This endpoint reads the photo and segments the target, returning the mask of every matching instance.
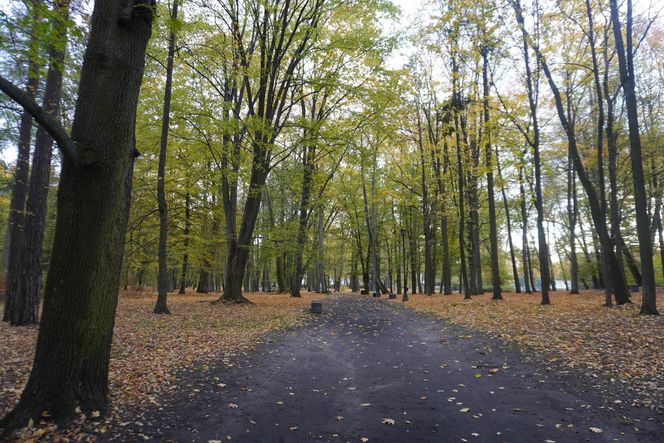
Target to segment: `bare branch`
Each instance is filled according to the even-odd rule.
[[[64,157],[69,161],[73,163],[77,163],[79,157],[75,143],[59,122],[43,110],[30,95],[16,86],[4,77],[0,75],[0,89],[13,100],[24,108],[53,138],[58,145]]]

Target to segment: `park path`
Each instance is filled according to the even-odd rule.
[[[270,334],[256,351],[229,357],[209,371],[190,371],[182,374],[178,394],[160,399],[161,409],[148,411],[106,438],[118,440],[151,439],[158,441],[192,441],[295,442],[318,441],[345,442],[588,442],[646,442],[663,441],[660,425],[637,410],[609,411],[584,376],[540,365],[527,354],[486,336],[407,309],[398,302],[374,299],[367,296],[328,297],[324,302],[325,312],[301,328]],[[627,420],[618,414],[630,414]]]

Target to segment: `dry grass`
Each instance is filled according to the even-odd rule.
[[[584,291],[580,296],[561,292],[552,293],[552,305],[541,307],[539,294],[530,295],[506,293],[503,301],[491,301],[489,295],[476,296],[470,301],[464,301],[461,295],[427,297],[422,295],[411,296],[410,307],[419,311],[431,313],[451,321],[533,349],[548,361],[561,363],[566,366],[582,368],[590,377],[595,377],[606,383],[628,387],[635,398],[628,399],[634,403],[658,409],[664,409],[664,316],[639,316],[640,295],[633,294],[633,304],[612,308],[603,307],[604,295],[598,291]],[[659,294],[660,309],[664,300],[664,294]]]
[[[208,363],[222,359],[224,353],[250,348],[260,340],[261,335],[270,330],[294,327],[306,319],[305,309],[318,294],[305,294],[298,300],[289,296],[265,293],[244,294],[252,301],[253,305],[212,305],[218,294],[203,295],[189,294],[182,296],[173,294],[169,295],[169,305],[172,315],[153,315],[152,311],[156,297],[150,293],[123,292],[120,296],[110,366],[111,399],[114,409],[113,415],[120,416],[125,407],[141,408],[156,402],[156,394],[176,388],[175,377],[179,370],[192,367],[205,368]],[[17,401],[29,375],[38,331],[37,327],[10,327],[6,322],[0,323],[0,416],[4,415]],[[100,423],[102,432],[105,425]]]

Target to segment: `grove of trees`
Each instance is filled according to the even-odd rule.
[[[603,290],[606,306],[629,303],[633,292],[640,287],[641,314],[657,314],[656,284],[664,281],[664,23],[657,9],[625,0],[427,0],[409,24],[389,0],[98,0],[12,0],[0,17],[0,143],[6,155],[0,201],[6,256],[4,320],[16,326],[40,323],[34,367],[20,402],[0,423],[5,430],[21,427],[47,410],[56,421],[69,422],[78,406],[85,412],[107,410],[110,349],[119,289],[156,287],[155,314],[170,314],[168,298],[218,291],[218,303],[248,303],[242,292],[278,292],[300,297],[301,291],[446,294],[461,291],[466,299],[487,292],[500,301],[503,291],[541,294],[541,304],[556,303],[555,291]]]

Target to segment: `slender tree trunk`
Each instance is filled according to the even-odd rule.
[[[429,190],[426,173],[428,169],[425,164],[424,143],[422,137],[422,127],[419,109],[417,118],[418,124],[418,143],[420,159],[420,177],[422,192],[422,225],[424,237],[424,293],[427,295],[433,295],[435,282],[435,268],[433,262],[432,240],[433,241],[431,217],[432,211],[429,199]]]
[[[45,227],[52,155],[53,139],[43,127],[38,127],[32,164],[24,224],[24,234],[20,261],[22,269],[20,276],[20,291],[15,294],[14,302],[25,315],[37,320],[42,281],[42,247]],[[54,41],[49,48],[49,67],[45,86],[43,110],[57,120],[60,106],[62,83],[62,69],[65,55],[69,14],[69,0],[59,0],[54,3],[53,15],[51,27],[55,35]]]
[[[524,183],[524,168],[522,165],[519,169],[519,173],[520,195],[522,227],[522,260],[525,292],[528,294],[532,293],[534,289],[534,282],[531,277],[529,260],[528,241],[527,233],[528,229],[528,212],[525,188]]]
[[[489,92],[488,53],[488,49],[484,48],[482,52],[483,62],[483,107],[485,130],[486,134],[485,151],[486,156],[485,160],[487,171],[488,204],[489,208],[490,241],[491,251],[491,263],[493,300],[502,300],[501,291],[500,271],[498,253],[498,242],[495,201],[494,188],[494,182],[492,158],[491,136],[490,127],[491,124],[489,106]]]
[[[448,225],[448,209],[446,192],[441,192],[441,212],[442,216],[441,221],[442,243],[443,251],[442,263],[443,269],[442,273],[443,277],[443,293],[447,295],[452,294],[452,289],[451,278],[452,274],[451,270]],[[449,156],[447,139],[444,140],[443,165],[443,172],[447,173],[449,166]],[[445,187],[440,188],[444,191]]]
[[[603,48],[604,68],[604,76],[603,81],[604,97],[606,101],[606,131],[608,162],[609,181],[610,189],[610,210],[611,232],[611,246],[614,250],[618,263],[618,267],[624,281],[626,281],[626,276],[624,267],[620,229],[621,221],[621,213],[618,201],[617,164],[618,157],[617,144],[617,135],[614,126],[614,101],[609,90],[609,82],[610,62],[608,36],[609,31],[607,27],[605,31]]]
[[[638,235],[642,277],[642,294],[641,315],[657,315],[655,280],[653,258],[653,250],[650,235],[650,223],[647,212],[647,195],[646,195],[638,117],[638,110],[635,75],[633,64],[632,25],[632,0],[627,0],[626,37],[626,47],[623,41],[623,37],[617,0],[610,0],[611,19],[614,33],[614,40],[619,63],[621,83],[624,95],[627,112],[629,131],[631,170],[633,180],[637,231]]]
[[[419,265],[417,257],[417,242],[415,238],[415,232],[417,232],[416,225],[414,222],[413,207],[409,207],[409,231],[408,235],[409,239],[409,249],[411,269],[411,293],[415,294],[419,284],[420,286],[419,294],[421,291],[421,285],[419,281]]]
[[[21,116],[20,123],[16,165],[10,205],[8,234],[9,242],[7,261],[6,287],[3,319],[13,325],[19,325],[36,323],[37,318],[28,305],[28,310],[20,307],[19,302],[15,300],[22,291],[20,275],[23,269],[20,259],[22,254],[25,214],[26,197],[28,192],[28,181],[30,165],[30,148],[32,136],[32,127],[33,119],[30,113],[24,111]],[[34,100],[39,86],[39,65],[36,56],[31,56],[28,62],[28,76],[26,86],[26,91]],[[29,12],[34,22],[33,27],[37,26],[40,19],[38,1],[28,2]],[[29,44],[30,54],[36,54],[40,45],[34,29]]]
[[[509,206],[503,179],[498,151],[498,149],[495,150],[496,158],[496,164],[498,175],[501,185],[500,184],[503,204],[506,216],[507,232],[510,256],[516,293],[521,293],[521,284],[519,276],[515,251],[513,244],[512,233],[512,226]]]
[[[642,285],[642,275],[640,271],[637,263],[629,248],[626,244],[621,234],[619,240],[621,247],[621,251],[623,255],[637,287]]]
[[[590,45],[593,69],[593,74],[596,96],[597,94],[597,114],[598,112],[596,138],[598,182],[600,204],[602,208],[602,217],[605,223],[608,210],[606,195],[605,177],[604,170],[604,131],[605,117],[602,87],[600,79],[599,67],[596,48],[592,8],[589,0],[585,0],[588,29],[587,33]],[[601,248],[601,267],[605,291],[605,306],[612,306],[612,292],[611,279],[607,277],[610,273],[608,265],[610,260],[607,254],[615,254],[609,235],[608,244]]]
[[[659,245],[659,250],[662,269],[662,273],[664,274],[664,236],[662,224],[662,219],[661,216],[658,222],[657,226]]]
[[[537,45],[531,44],[539,62],[542,67],[554,97],[558,115],[566,134],[577,174],[585,189],[587,194],[594,226],[604,251],[607,251],[608,268],[611,269],[612,284],[614,288],[617,305],[629,302],[629,297],[623,277],[620,273],[618,261],[610,246],[610,240],[599,197],[580,157],[577,145],[573,122],[568,119],[565,113],[560,92],[553,78],[545,58]],[[529,36],[525,28],[520,6],[515,0],[515,9],[518,22],[524,36],[524,42],[529,42]],[[649,230],[646,234],[649,241]],[[652,256],[650,261],[652,265]]]
[[[169,41],[166,71],[166,80],[163,107],[161,137],[157,181],[157,196],[160,226],[159,231],[158,260],[159,264],[158,277],[158,297],[153,312],[157,314],[170,314],[167,304],[168,286],[167,261],[168,215],[165,191],[165,169],[167,158],[168,137],[170,122],[172,83],[176,36],[174,23],[178,18],[178,0],[174,0],[171,12],[171,22],[169,34]]]
[[[453,88],[454,100],[456,108],[454,111],[454,120],[456,143],[457,171],[458,177],[458,187],[459,201],[458,205],[459,217],[459,240],[460,262],[460,287],[463,291],[464,295],[464,299],[471,299],[468,281],[468,274],[466,266],[464,230],[465,223],[464,192],[464,179],[462,155],[460,123],[458,114],[462,111],[461,106],[461,99],[458,85],[457,84],[458,64],[456,54],[452,54],[453,78]]]
[[[290,287],[292,297],[301,297],[300,292],[302,279],[306,270],[303,261],[303,255],[307,237],[307,229],[309,217],[309,209],[312,186],[313,174],[313,165],[315,154],[315,145],[311,144],[303,149],[303,165],[304,169],[302,181],[302,191],[300,200],[299,219],[296,241],[296,248],[294,254],[294,272]],[[304,108],[303,104],[303,114],[306,114]],[[306,133],[303,138],[307,139]]]
[[[351,254],[351,277],[350,281],[351,291],[355,293],[359,292],[360,288],[359,287],[358,262],[358,253],[356,249],[357,248],[353,248]],[[361,256],[361,251],[359,253]]]
[[[577,210],[578,200],[577,202],[576,182],[574,174],[574,166],[571,151],[568,152],[568,187],[567,205],[569,228],[570,252],[570,262],[571,272],[570,282],[571,284],[570,293],[575,294],[579,293],[578,259],[576,249],[576,228],[578,211]]]
[[[581,244],[586,264],[591,272],[591,278],[593,285],[593,289],[597,290],[600,288],[599,281],[594,264],[591,257],[587,243],[586,236],[582,225],[579,222],[579,226],[581,237]]]
[[[515,1],[518,6],[517,18],[523,34],[523,45],[528,91],[529,104],[533,126],[533,139],[532,144],[535,181],[535,204],[537,219],[538,248],[541,284],[541,304],[546,305],[550,304],[549,292],[550,282],[549,255],[544,226],[544,215],[542,185],[542,178],[540,152],[540,132],[537,111],[536,91],[537,85],[534,81],[529,59],[529,37],[526,32],[521,13],[521,8],[517,0]]]
[[[191,221],[191,197],[189,189],[189,185],[188,181],[186,185],[187,187],[185,197],[185,225],[183,233],[184,239],[184,251],[181,275],[179,289],[179,294],[183,296],[186,292],[186,280],[188,269],[189,248]]]
[[[527,244],[526,249],[527,257],[527,261],[529,277],[531,285],[532,291],[537,292],[536,281],[534,277],[533,266],[533,261],[531,255],[531,248],[529,244]]]

